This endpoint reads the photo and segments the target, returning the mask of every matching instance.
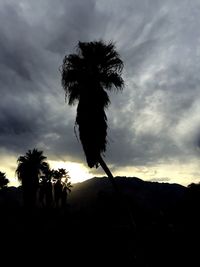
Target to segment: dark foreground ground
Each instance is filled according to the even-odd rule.
[[[74,200],[66,208],[37,208],[31,211],[24,210],[23,206],[1,206],[1,212],[0,229],[1,233],[0,240],[0,251],[2,266],[6,266],[11,264],[20,265],[25,264],[29,266],[49,265],[62,266],[169,266],[200,266],[199,253],[200,233],[199,202],[198,198],[199,194],[191,194],[184,188],[178,198],[174,197],[170,191],[171,200],[169,205],[160,197],[156,199],[145,197],[144,193],[136,195],[140,202],[128,197],[124,202],[118,199],[115,195],[102,191],[94,198],[85,204],[76,206]],[[154,189],[154,195],[158,194]]]
[[[115,222],[111,222],[105,218],[101,219],[97,222],[96,218],[81,214],[61,214],[57,211],[38,211],[33,215],[27,215],[20,211],[17,215],[7,216],[6,226],[1,223],[1,259],[8,263],[14,261],[15,264],[23,263],[32,264],[46,264],[49,262],[57,264],[65,264],[65,266],[86,266],[90,265],[113,266],[177,266],[181,265],[192,266],[199,266],[199,225],[183,225],[185,224],[170,225],[163,221],[151,223],[147,221],[137,225],[136,229],[126,224]]]

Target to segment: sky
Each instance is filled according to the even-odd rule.
[[[64,56],[75,52],[78,41],[86,42],[102,40],[106,42],[112,41],[124,63],[123,77],[125,84],[124,91],[119,93],[113,92],[109,93],[111,103],[106,112],[109,126],[107,151],[104,158],[114,175],[139,177],[144,180],[173,183],[187,185],[193,182],[200,182],[200,30],[200,0],[178,0],[70,0],[0,0],[0,94],[1,98],[0,107],[0,171],[5,171],[13,186],[18,183],[15,173],[17,165],[17,159],[20,155],[24,155],[30,149],[36,148],[44,151],[52,168],[64,167],[69,171],[73,182],[79,181],[104,174],[100,167],[96,169],[88,169],[81,144],[77,139],[74,132],[74,125],[76,113],[76,106],[70,108],[65,100],[65,94],[61,84],[61,76],[59,69],[62,63]]]

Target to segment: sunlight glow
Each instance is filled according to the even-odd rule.
[[[178,183],[186,186],[193,182],[199,184],[200,180],[199,161],[194,159],[186,164],[178,162],[172,161],[174,162],[156,164],[151,166],[134,166],[121,167],[110,166],[112,172],[114,176],[124,176],[131,177],[135,176],[143,180],[163,182],[172,183]],[[67,170],[71,178],[71,182],[74,183],[82,182],[93,177],[101,176],[105,176],[105,174],[101,168],[96,169],[94,168],[91,169],[86,166],[88,165],[75,162],[63,161],[57,161],[49,160],[47,161],[50,165],[50,168],[54,169],[63,168]],[[5,156],[0,154],[0,171],[5,172],[7,177],[10,181],[9,186],[18,186],[20,185],[16,176],[15,170],[17,169],[16,155],[11,155]]]
[[[178,162],[173,162],[166,164],[162,163],[152,166],[145,166],[129,167],[125,167],[121,169],[120,168],[115,172],[114,173],[115,176],[129,176],[133,177],[134,176],[139,178],[145,181],[163,182],[170,183],[177,183],[186,186],[193,182],[195,183],[199,183],[200,179],[200,172],[198,171],[193,171],[200,169],[198,168],[199,162],[197,161],[193,161],[191,162],[187,162],[187,165],[182,163],[182,164]]]
[[[71,162],[65,161],[67,162],[61,161],[50,161],[49,159],[48,163],[49,162],[51,168],[54,169],[64,168],[65,169],[68,171],[71,178],[71,182],[74,183],[82,182],[83,181],[93,177],[93,175],[89,173],[89,170],[84,165],[79,163]]]

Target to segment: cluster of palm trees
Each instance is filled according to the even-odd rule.
[[[68,192],[70,192],[72,186],[69,180],[70,178],[69,174],[65,169],[51,170],[48,163],[46,161],[47,157],[43,155],[43,151],[40,151],[36,149],[28,150],[28,151],[24,156],[20,156],[17,161],[18,165],[16,171],[17,176],[22,185],[24,204],[28,209],[35,207],[38,201],[42,207],[50,207],[54,206],[59,207],[67,204],[67,200]]]
[[[38,197],[40,205],[43,207],[58,207],[56,208],[62,207],[66,208],[68,197],[68,193],[72,192],[71,191],[72,186],[70,180],[69,182],[70,177],[68,173],[65,169],[61,168],[57,170],[52,169],[52,170],[47,168],[43,171],[43,175],[40,178]]]

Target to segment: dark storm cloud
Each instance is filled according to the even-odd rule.
[[[100,13],[95,11],[95,5],[94,1],[56,1],[44,1],[40,3],[37,1],[27,3],[22,1],[18,4],[13,1],[9,4],[2,4],[0,17],[1,23],[0,29],[1,33],[0,58],[1,58],[0,79],[1,92],[4,98],[1,108],[0,125],[0,146],[2,149],[15,154],[24,153],[30,148],[37,147],[44,150],[44,152],[54,160],[67,160],[81,161],[85,160],[82,150],[81,145],[77,140],[74,131],[74,124],[75,116],[74,109],[67,109],[64,100],[64,92],[61,87],[60,80],[59,66],[62,64],[62,60],[66,51],[72,51],[78,40],[90,40],[90,35],[93,27],[96,29],[101,27],[101,20]],[[90,16],[87,14],[90,9]]]
[[[85,1],[44,1],[21,1],[17,3],[13,1],[1,3],[0,16],[0,57],[1,61],[0,74],[0,83],[1,93],[4,100],[1,105],[0,128],[0,146],[5,149],[14,153],[24,153],[28,148],[38,147],[45,150],[52,158],[56,159],[66,158],[79,161],[83,154],[80,143],[77,140],[74,133],[74,122],[75,118],[74,109],[66,109],[66,105],[64,101],[64,92],[61,87],[59,68],[66,51],[72,51],[78,40],[90,40],[92,31],[94,32],[101,28],[103,22],[102,17],[95,9],[95,2],[89,0]]]
[[[95,38],[94,35],[98,36],[101,31],[102,34],[103,27],[105,27],[106,22],[109,18],[105,15],[97,11],[95,1],[91,0],[82,1],[78,0],[73,1],[62,1],[61,6],[62,4],[62,10],[61,15],[55,19],[54,23],[52,24],[53,30],[56,33],[52,39],[49,43],[47,47],[49,50],[60,54],[63,56],[64,53],[66,53],[66,48],[71,49],[73,52],[74,47],[78,40],[83,41],[90,41]]]
[[[89,21],[86,11],[90,5],[93,10],[94,6],[93,1],[85,1],[84,5],[79,1],[68,2],[60,1],[60,7],[61,15],[54,12],[56,7],[54,1],[44,1],[42,7],[38,1],[34,3],[21,2],[17,4],[14,1],[10,3],[1,4],[0,19],[0,57],[1,61],[0,76],[1,95],[3,96],[4,100],[1,105],[0,128],[0,146],[8,150],[17,153],[22,153],[28,149],[37,146],[47,150],[53,155],[66,154],[66,150],[72,157],[78,158],[78,154],[73,133],[73,123],[71,119],[71,111],[65,109],[64,96],[60,83],[60,78],[59,67],[62,62],[61,56],[56,56],[54,52],[60,52],[60,47],[67,49],[70,42],[75,43],[79,37],[80,29],[78,26],[80,21],[87,30]],[[76,29],[78,34],[72,39],[70,35]],[[78,16],[79,22],[75,22]],[[61,45],[58,44],[62,38]],[[54,45],[57,39],[57,45]]]
[[[26,22],[23,22],[13,7],[8,5],[4,5],[6,6],[0,10],[0,33],[1,31],[0,38],[0,48],[1,54],[0,52],[1,70],[1,78],[3,78],[3,75],[6,70],[10,72],[14,72],[18,75],[25,79],[29,79],[30,75],[26,65],[24,64],[28,61],[29,57],[27,44],[23,40],[25,37],[25,31],[27,31]]]
[[[200,119],[198,115],[200,94],[199,85],[199,73],[200,69],[199,60],[199,34],[197,21],[200,21],[196,11],[200,6],[196,1],[191,4],[185,1],[178,7],[176,2],[167,1],[167,6],[162,5],[154,9],[154,17],[151,17],[151,11],[148,15],[148,23],[140,27],[142,30],[136,39],[132,38],[132,46],[128,45],[122,53],[125,58],[126,79],[128,91],[127,100],[123,99],[121,103],[118,97],[113,103],[110,117],[114,122],[111,128],[113,135],[114,142],[110,144],[109,152],[111,156],[112,163],[121,166],[152,165],[158,162],[172,162],[177,159],[181,162],[186,162],[196,158],[199,153],[197,150],[197,138],[199,131]],[[116,117],[114,116],[120,109],[120,115]],[[145,2],[141,1],[141,5]]]
[[[81,144],[77,140],[74,132],[75,108],[69,108],[64,100],[64,92],[61,87],[59,68],[66,53],[74,52],[78,40],[87,41],[99,39],[114,41],[119,52],[124,62],[124,74],[125,84],[124,93],[110,94],[111,104],[107,111],[109,127],[108,147],[105,157],[114,168],[126,166],[151,165],[161,162],[168,162],[178,159],[182,161],[195,158],[198,154],[200,130],[199,105],[200,93],[199,86],[200,82],[199,49],[199,16],[200,4],[196,1],[154,1],[131,0],[119,1],[106,0],[98,1],[91,0],[59,1],[48,0],[20,1],[9,0],[0,2],[0,93],[2,97],[0,107],[0,147],[9,153],[25,153],[27,149],[37,147],[44,150],[47,155],[54,159],[66,159],[78,161],[84,160]]]
[[[123,128],[115,127],[111,130],[112,136],[112,141],[109,142],[108,147],[108,155],[111,160],[111,163],[120,167],[127,166],[135,166],[152,165],[156,163],[161,163],[165,161],[170,161],[177,157],[180,153],[179,149],[173,141],[162,132],[158,134],[145,132],[138,134],[136,132],[133,128],[129,129],[127,125]],[[120,144],[117,143],[120,142]]]

